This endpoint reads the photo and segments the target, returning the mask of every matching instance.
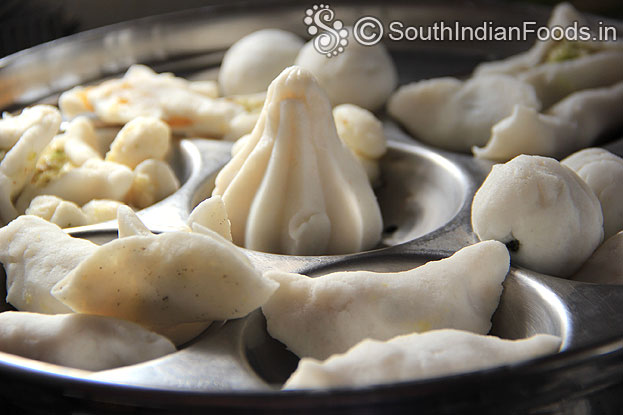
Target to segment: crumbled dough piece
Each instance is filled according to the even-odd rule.
[[[109,151],[106,156],[105,160],[115,162],[126,165],[132,169],[136,168],[140,163],[148,159],[152,159],[163,160],[168,152],[171,144],[171,131],[167,124],[157,118],[151,117],[137,117],[128,123],[121,129],[112,143]]]
[[[25,212],[26,215],[32,215],[40,217],[63,228],[75,227],[99,223],[115,219],[117,216],[117,209],[125,204],[112,200],[102,200],[98,199],[92,200],[83,206],[82,208],[73,202],[66,201],[56,196],[50,195],[39,195],[33,199]]]
[[[373,248],[381,238],[382,220],[378,203],[363,169],[337,135],[328,99],[309,71],[293,66],[284,71],[271,84],[260,118],[252,133],[244,139],[244,144],[230,161],[218,174],[213,194],[222,196],[231,225],[232,238],[236,244],[251,249],[267,252],[306,255],[350,253]]]
[[[554,159],[537,156],[521,155],[504,164],[495,165],[474,197],[471,216],[473,230],[481,240],[495,239],[507,244],[514,264],[539,272],[560,277],[568,277],[573,274],[601,243],[603,236],[603,217],[599,201],[587,184],[570,169]]]
[[[387,147],[387,141],[383,131],[382,123],[370,111],[352,104],[342,104],[337,106],[333,110],[333,115],[335,122],[338,135],[353,153],[364,167],[369,179],[373,184],[379,180],[379,171],[378,160],[386,153]]]
[[[604,149],[598,148],[588,148],[572,154],[560,162],[576,172],[590,187],[600,201],[603,215],[604,239],[609,238],[623,229],[623,159]]]
[[[55,196],[47,195],[41,195],[34,198],[25,212],[26,215],[34,215],[42,218],[62,228],[65,228],[85,225],[89,223],[87,217],[80,207],[72,202],[65,201]]]
[[[325,388],[369,385],[441,377],[512,364],[557,352],[561,342],[560,337],[544,334],[539,334],[526,339],[514,340],[507,340],[492,336],[485,336],[463,331],[446,329],[399,336],[385,342],[371,339],[363,340],[345,353],[334,355],[322,362],[311,358],[305,358],[300,361],[297,369],[285,383],[284,389]]]
[[[270,83],[283,69],[294,64],[295,59],[304,43],[299,37],[287,31],[276,29],[264,29],[252,33],[245,36],[233,44],[224,55],[218,77],[219,86],[224,95],[248,94],[266,91]]]
[[[312,72],[321,86],[326,92],[332,105],[350,103],[373,111],[381,108],[397,85],[397,71],[390,55],[384,45],[364,46],[356,42],[350,42],[343,52],[329,59],[326,55],[320,53],[314,48],[313,39],[304,45],[296,59],[295,64]]]
[[[166,122],[175,133],[201,137],[220,138],[229,132],[231,119],[244,111],[244,107],[226,99],[213,97],[211,91],[206,92],[204,87],[192,87],[193,83],[168,73],[158,74],[146,66],[133,64],[122,78],[105,81],[98,85],[86,87],[76,87],[62,94],[59,99],[59,105],[64,115],[69,118],[86,113],[93,113],[102,121],[109,124],[125,124],[140,116],[149,116],[158,118]]]
[[[0,314],[0,351],[59,365],[93,371],[104,370],[134,364],[153,359],[175,352],[175,347],[169,340],[134,323],[109,317],[81,314],[64,314],[50,315],[26,312],[7,311]]]
[[[56,108],[45,105],[38,105],[24,110],[17,116],[4,115],[0,121],[0,149],[4,154],[0,163],[0,225],[4,225],[16,217],[20,213],[20,209],[15,206],[15,199],[35,175],[37,159],[58,131],[61,121],[61,116]]]
[[[124,200],[131,187],[134,176],[133,171],[126,166],[113,162],[93,158],[84,162],[83,166],[75,167],[68,165],[55,173],[26,187],[17,199],[16,206],[19,211],[24,211],[35,196],[42,195],[55,195],[65,200],[73,202],[79,205],[83,205],[94,199]]]
[[[283,343],[298,356],[324,359],[335,353],[342,353],[365,338],[387,340],[397,335],[443,328],[455,328],[485,334],[491,329],[490,319],[498,304],[502,289],[502,284],[509,270],[509,254],[504,245],[496,241],[486,241],[462,249],[447,259],[433,261],[408,271],[395,273],[353,272],[338,272],[312,278],[301,275],[275,271],[267,272],[265,276],[279,283],[279,288],[262,308],[270,335]]]
[[[169,165],[164,161],[153,159],[149,159],[140,163],[134,170],[134,175],[131,186],[125,200],[131,205],[139,209],[148,207],[172,194],[179,189],[180,185],[179,181]]]

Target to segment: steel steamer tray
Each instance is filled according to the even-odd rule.
[[[529,362],[465,374],[378,386],[283,392],[279,388],[295,368],[299,359],[269,335],[260,309],[241,319],[214,323],[202,334],[171,355],[139,364],[101,372],[87,372],[0,353],[0,395],[10,408],[36,408],[39,412],[73,410],[83,413],[205,413],[209,408],[219,413],[383,413],[416,411],[420,413],[562,413],[566,414],[615,413],[623,386],[623,287],[574,282],[511,267],[490,333],[512,339],[546,332],[563,338],[562,352]],[[287,3],[262,3],[212,7],[133,21],[79,34],[26,50],[0,60],[0,108],[13,111],[36,102],[55,103],[59,93],[75,86],[119,76],[133,63],[145,63],[159,72],[170,71],[193,80],[213,77],[226,48],[244,35],[261,28],[283,28],[305,37],[304,6]],[[477,241],[470,224],[471,199],[493,164],[464,154],[447,152],[418,143],[382,113],[389,150],[381,161],[382,183],[376,190],[386,228],[380,248],[358,254],[309,257],[277,255],[244,250],[259,270],[273,269],[315,275],[342,270],[396,271],[410,269],[427,261],[441,258]],[[178,139],[169,160],[182,185],[174,194],[138,214],[152,231],[164,231],[185,221],[194,206],[211,194],[217,172],[230,158],[231,143],[204,139]],[[385,22],[400,20],[406,25],[423,25],[459,19],[467,25],[489,20],[499,25],[516,25],[529,18],[544,25],[550,10],[512,5],[459,2],[410,5],[405,2],[334,3],[334,11],[347,25],[361,16],[375,16]],[[399,84],[437,76],[465,76],[481,61],[507,56],[528,48],[531,42],[387,42],[399,70]],[[117,237],[115,223],[68,229],[69,234],[102,243]],[[621,139],[609,142],[606,147],[619,155],[623,154]],[[4,311],[12,308],[2,300]]]

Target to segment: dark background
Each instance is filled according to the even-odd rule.
[[[4,56],[40,43],[82,31],[130,19],[227,2],[222,0],[0,0],[0,57]],[[623,0],[574,0],[570,1],[580,10],[616,18],[623,18]],[[548,5],[557,4],[557,0],[532,0],[527,2]],[[308,0],[299,2],[304,7],[321,1]]]

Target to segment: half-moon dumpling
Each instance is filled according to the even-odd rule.
[[[178,324],[232,319],[242,317],[262,305],[279,285],[262,277],[239,248],[215,233],[210,235],[185,232],[169,232],[151,236],[135,226],[140,235],[122,237],[99,247],[70,273],[53,287],[51,294],[76,312],[110,316],[134,321],[157,332]],[[120,209],[119,215],[132,214],[126,209]],[[126,226],[126,234],[133,231]]]
[[[485,336],[463,331],[447,329],[399,336],[385,342],[371,339],[365,339],[343,354],[334,355],[322,362],[311,358],[305,358],[300,361],[297,369],[285,383],[284,389],[321,388],[359,386],[431,378],[457,374],[511,364],[557,352],[561,341],[557,336],[542,334],[519,340],[507,340],[492,336]]]
[[[265,104],[257,124],[232,159],[218,174],[213,195],[222,195],[230,221],[233,240],[236,244],[247,248],[266,252],[305,255],[332,254],[356,252],[372,248],[379,242],[382,229],[382,220],[378,203],[362,167],[337,135],[330,104],[325,94],[308,71],[297,67],[290,67],[283,71],[270,85]]]
[[[134,323],[109,317],[81,314],[64,314],[50,315],[26,312],[0,312],[0,351],[59,365],[93,371],[104,370],[134,364],[153,359],[175,352],[175,347],[169,340]]]
[[[503,282],[509,270],[509,255],[505,246],[497,241],[486,241],[464,248],[448,258],[431,262],[408,271],[395,273],[353,272],[338,272],[313,278],[297,274],[269,271],[265,276],[279,283],[279,288],[262,308],[267,321],[268,332],[300,357],[326,358],[335,353],[342,353],[365,338],[387,340],[397,335],[443,328],[455,328],[486,334],[491,326],[490,319],[498,304]]]
[[[56,225],[36,216],[24,215],[14,220],[6,226],[0,229],[0,261],[3,265],[7,276],[7,302],[22,311],[28,311],[44,313],[68,313],[70,309],[51,295],[50,290],[56,283],[64,278],[79,264],[97,250],[97,246],[89,241],[69,236]]]

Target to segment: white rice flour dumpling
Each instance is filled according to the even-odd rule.
[[[380,240],[382,221],[380,210],[364,169],[338,137],[329,100],[309,71],[297,67],[291,67],[284,70],[270,85],[264,107],[255,128],[231,160],[218,174],[213,194],[222,196],[230,220],[233,240],[237,245],[260,251],[285,254],[310,255],[351,253],[373,248]]]
[[[355,272],[337,272],[313,278],[301,275],[274,271],[265,273],[265,276],[279,283],[279,288],[262,308],[270,335],[279,340],[300,357],[326,358],[335,353],[343,353],[365,338],[387,340],[397,335],[446,328],[466,330],[481,334],[487,334],[491,326],[490,319],[498,304],[503,282],[509,270],[510,257],[506,247],[498,241],[486,241],[462,249],[450,257],[439,261],[433,261],[408,271],[395,273]]]

